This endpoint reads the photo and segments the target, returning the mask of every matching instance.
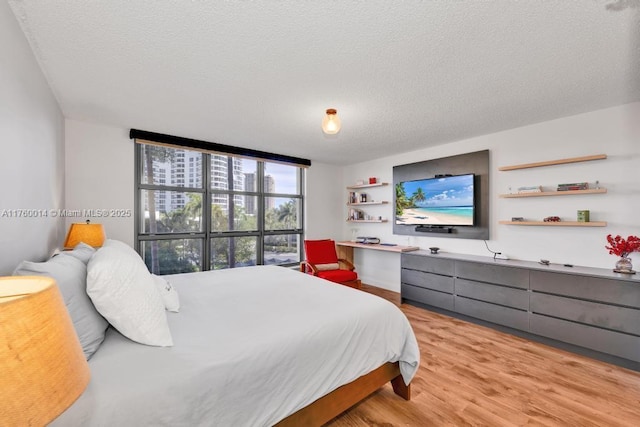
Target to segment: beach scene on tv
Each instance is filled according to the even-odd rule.
[[[396,185],[396,223],[407,225],[474,225],[474,175],[468,175],[450,176],[438,178],[401,182]]]

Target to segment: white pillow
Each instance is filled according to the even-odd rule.
[[[126,244],[113,240],[107,240],[103,246],[93,256],[88,263],[87,282],[87,292],[99,312],[122,334],[132,340],[144,344],[156,346],[172,346],[173,342],[168,325],[163,301],[146,266],[138,254]]]
[[[179,297],[177,292],[173,286],[167,280],[160,276],[152,274],[153,279],[156,286],[163,300],[165,308],[169,311],[174,312],[179,312]]]

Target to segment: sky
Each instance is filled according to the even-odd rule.
[[[275,184],[275,192],[280,193],[297,194],[297,174],[298,168],[295,166],[291,166],[275,163],[265,163],[266,170],[265,171],[265,175],[270,175],[274,178]],[[242,159],[243,168],[243,172],[254,172],[256,168],[256,162],[252,160]]]
[[[426,198],[424,202],[415,202],[418,207],[440,207],[463,206],[473,206],[473,175],[460,175],[448,177],[402,182],[407,198],[410,198],[418,188],[422,188]]]

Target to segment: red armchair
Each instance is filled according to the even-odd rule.
[[[335,245],[335,241],[330,239],[323,240],[305,240],[304,244],[306,260],[301,262],[300,267],[300,271],[337,283],[358,289],[361,289],[361,281],[359,280],[353,264],[347,260],[338,258]],[[347,268],[340,268],[343,266]]]

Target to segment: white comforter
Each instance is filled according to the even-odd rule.
[[[105,341],[90,361],[92,379],[87,389],[73,405],[53,422],[54,426],[270,426],[320,397],[389,361],[399,361],[403,378],[407,384],[417,371],[419,351],[410,323],[399,309],[387,301],[369,294],[277,266],[258,266],[226,270],[165,276],[180,293],[181,308],[179,313],[167,313],[174,344],[171,348],[150,347],[130,341],[110,328]]]

